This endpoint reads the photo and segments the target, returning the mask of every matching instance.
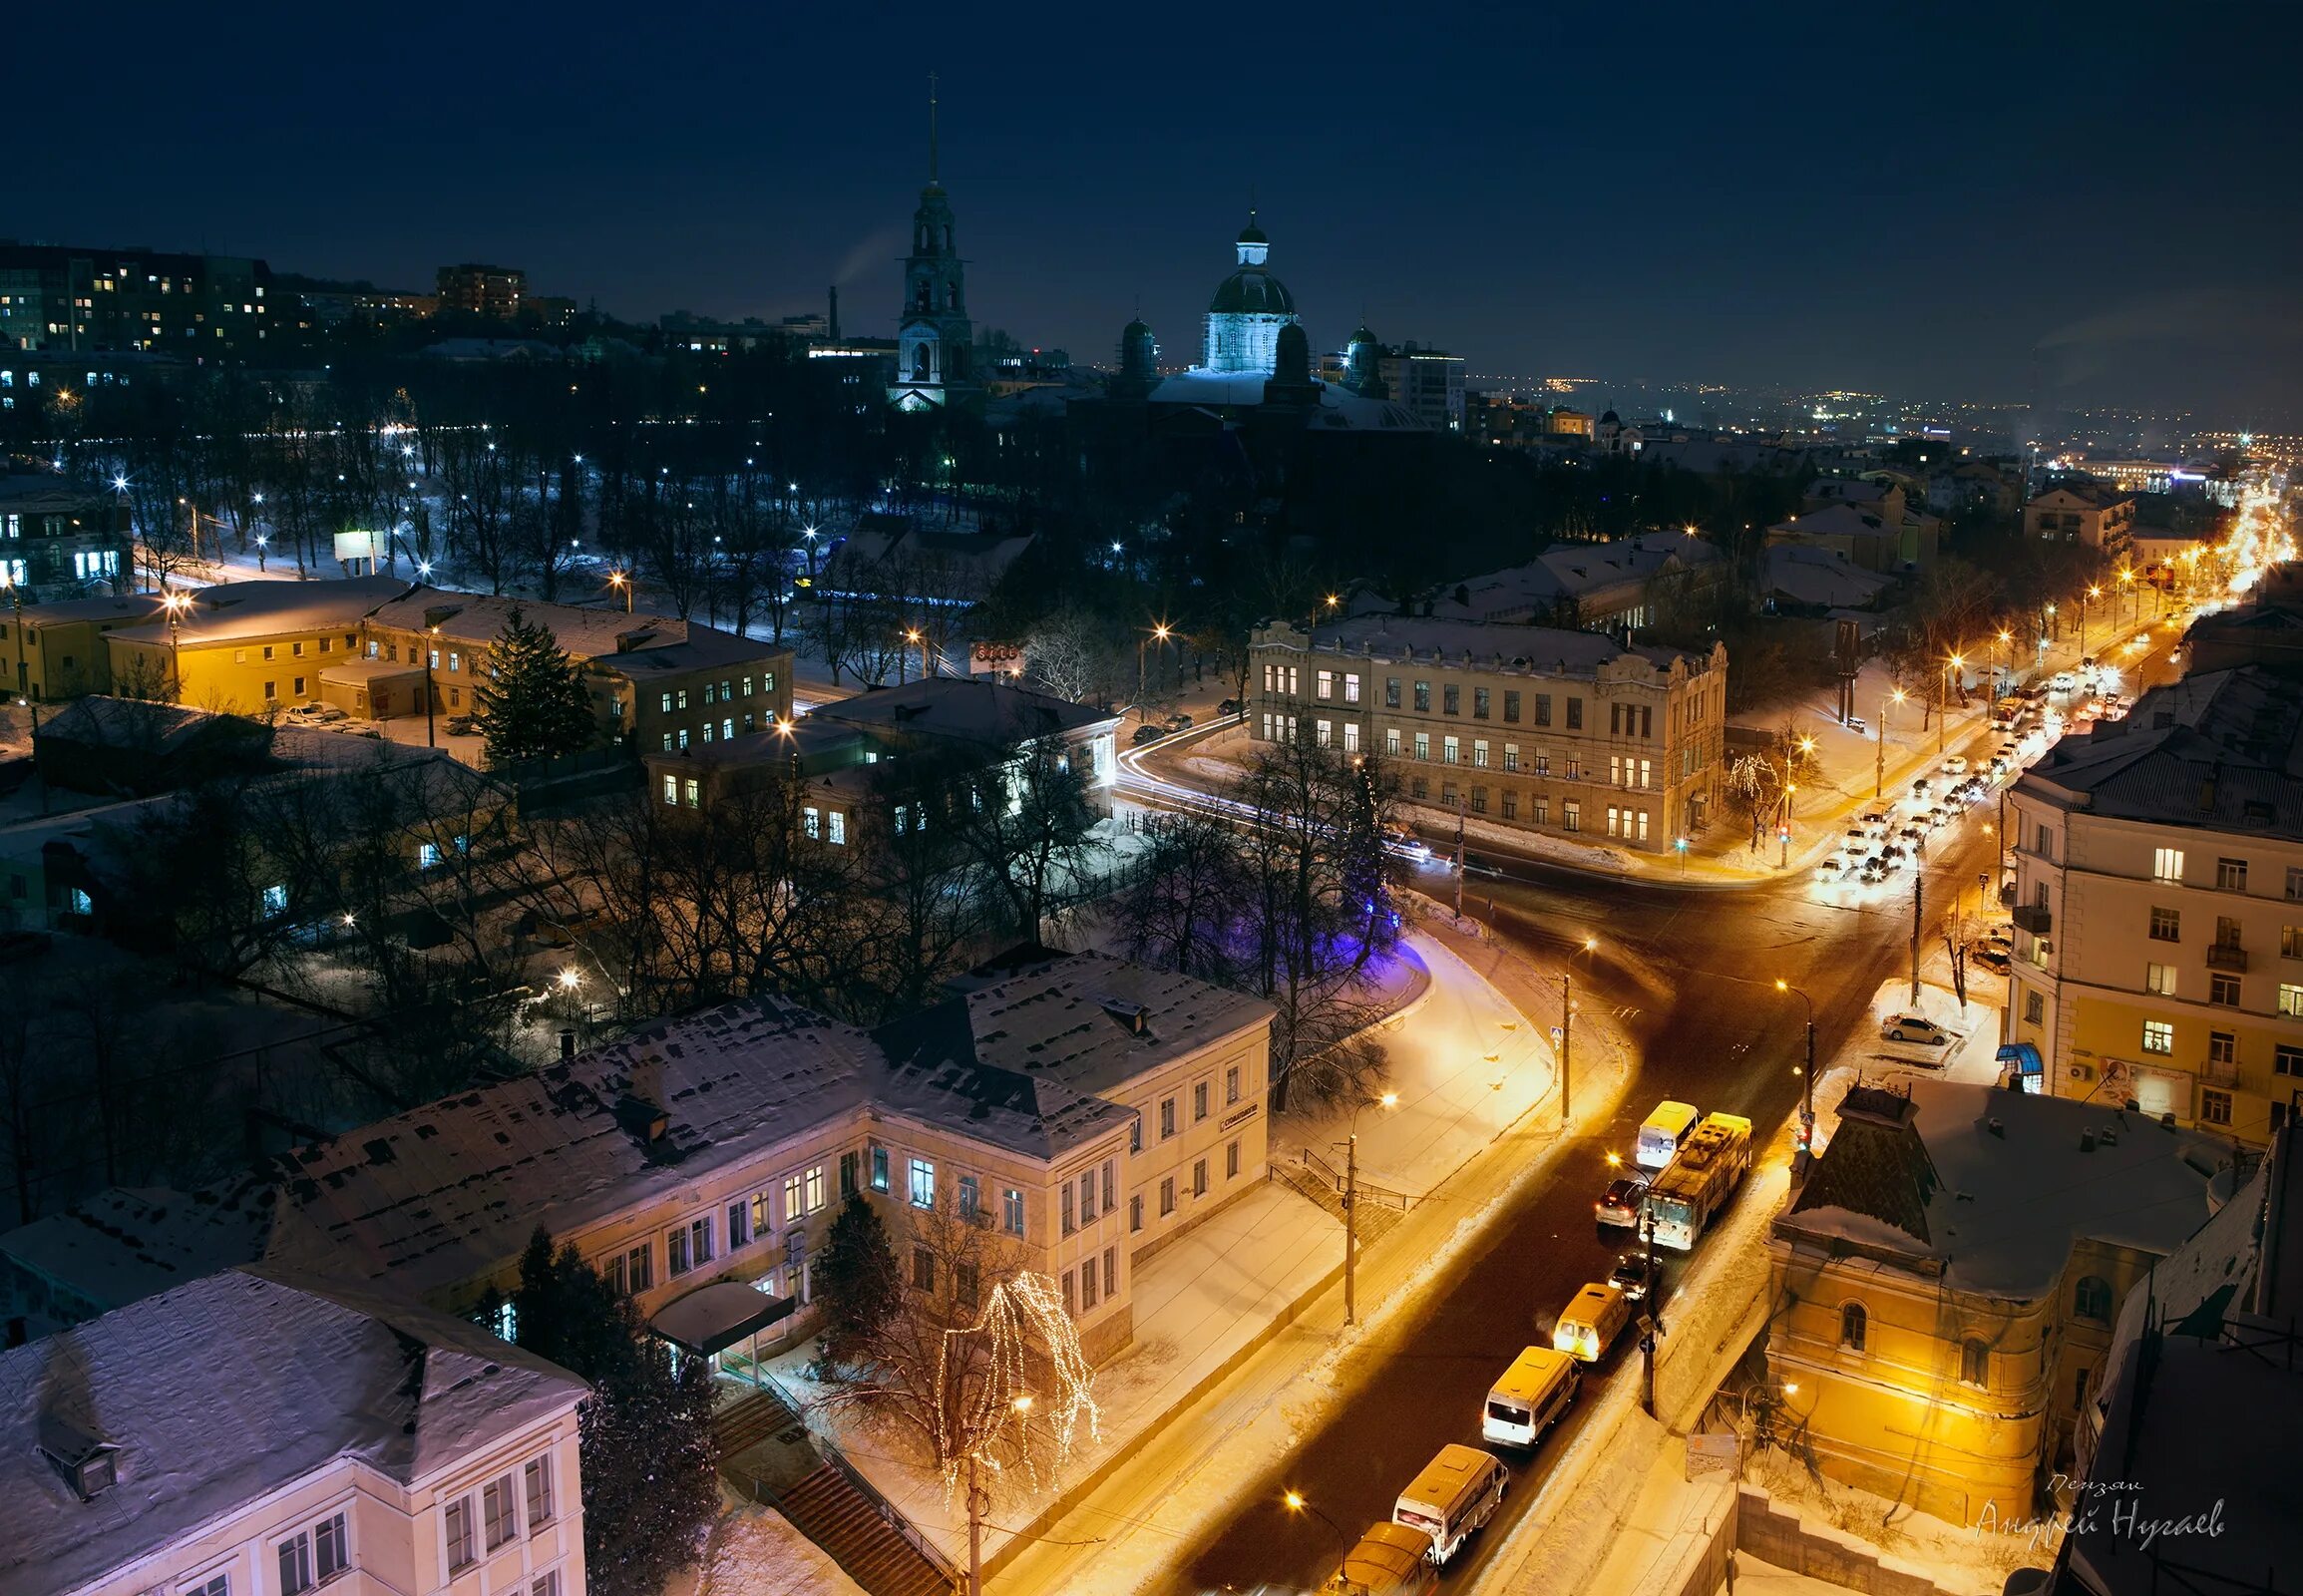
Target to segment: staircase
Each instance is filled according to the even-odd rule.
[[[1273,1178],[1292,1187],[1342,1224],[1344,1214],[1342,1174],[1317,1154],[1301,1150],[1296,1157],[1274,1156],[1268,1165]],[[1362,1180],[1357,1193],[1357,1236],[1363,1246],[1383,1236],[1404,1217],[1404,1199]]]
[[[917,1532],[825,1442],[809,1435],[801,1418],[779,1390],[770,1386],[729,1402],[714,1413],[713,1425],[722,1467],[731,1483],[775,1507],[872,1596],[950,1596],[959,1572],[929,1551]],[[756,1458],[749,1467],[738,1463],[741,1454],[771,1442],[780,1464]]]
[[[872,1596],[951,1596],[952,1579],[891,1524],[876,1502],[860,1491],[840,1469],[828,1463],[786,1490],[775,1503],[780,1511]]]

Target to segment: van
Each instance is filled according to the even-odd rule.
[[[1655,1169],[1666,1168],[1677,1154],[1680,1139],[1700,1117],[1698,1109],[1689,1103],[1668,1099],[1661,1102],[1639,1129],[1634,1158],[1639,1165]],[[1856,845],[1869,840],[1860,831],[1850,831],[1849,836]]]
[[[1630,1304],[1621,1289],[1606,1283],[1591,1283],[1584,1286],[1557,1319],[1553,1336],[1554,1349],[1586,1363],[1595,1363],[1604,1356],[1630,1317]]]
[[[1372,1524],[1321,1588],[1321,1596],[1433,1596],[1438,1588],[1438,1575],[1431,1558],[1432,1539],[1425,1531],[1394,1522]]]
[[[1396,1499],[1393,1521],[1424,1532],[1431,1538],[1430,1561],[1442,1567],[1468,1538],[1491,1519],[1503,1497],[1508,1476],[1501,1462],[1487,1451],[1452,1442],[1443,1448]]]
[[[1532,1447],[1548,1424],[1564,1412],[1576,1394],[1580,1378],[1573,1358],[1555,1349],[1527,1347],[1488,1393],[1482,1422],[1482,1439],[1518,1447]]]

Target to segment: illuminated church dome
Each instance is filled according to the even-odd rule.
[[[1267,268],[1269,241],[1251,210],[1250,221],[1236,238],[1237,269],[1218,286],[1206,317],[1202,370],[1229,374],[1271,374],[1275,369],[1280,328],[1298,321],[1293,295]]]

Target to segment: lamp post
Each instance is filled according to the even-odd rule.
[[[1574,1008],[1572,994],[1572,967],[1562,971],[1562,1021],[1559,1028],[1560,1042],[1559,1058],[1560,1066],[1561,1110],[1560,1127],[1563,1137],[1570,1131],[1572,1124],[1572,1023]],[[1581,951],[1587,954],[1596,954],[1597,938],[1585,937]]]
[[[162,602],[168,614],[171,642],[171,701],[181,703],[183,696],[181,672],[181,642],[180,631],[182,614],[189,601],[187,597],[173,591],[164,595]]]
[[[1800,1132],[1795,1152],[1795,1171],[1802,1174],[1810,1154],[1812,1130],[1814,1122],[1813,1087],[1815,1064],[1815,1034],[1814,1013],[1811,998],[1801,990],[1791,986],[1782,978],[1773,982],[1777,991],[1799,998],[1804,1008],[1805,1026],[1805,1058],[1802,1070],[1802,1099]]]
[[[930,662],[929,645],[924,633],[917,627],[906,628],[904,635],[909,643],[918,645],[921,651],[922,675],[924,680],[930,677],[932,673]],[[900,685],[902,678],[902,674],[900,669]]]
[[[1283,1503],[1290,1512],[1299,1513],[1310,1512],[1322,1520],[1337,1536],[1346,1551],[1356,1542],[1331,1515],[1308,1501],[1298,1490],[1290,1489],[1283,1494]]]
[[[424,691],[428,747],[436,747],[433,673],[437,650],[438,627],[434,626],[429,629],[424,646],[425,672],[425,687]]]
[[[1899,687],[1893,689],[1887,698],[1883,699],[1877,749],[1875,753],[1875,798],[1881,797],[1883,792],[1884,749],[1891,705],[1901,704],[1907,696],[1904,690]]]
[[[624,600],[627,615],[633,613],[633,584],[623,571],[610,571],[607,581],[610,587],[620,593]]]
[[[2130,625],[2139,621],[2139,594],[2134,590],[2135,574],[2131,567],[2125,565],[2117,572],[2117,579],[2122,589],[2133,596],[2133,601],[2130,605]]]
[[[1947,740],[1947,728],[1951,679],[1954,672],[1964,670],[1964,659],[1962,654],[1955,651],[1947,659],[1945,663],[1943,695],[1939,703],[1938,721],[1939,741],[1939,754],[1944,753]]]
[[[2082,591],[2080,598],[2079,643],[2083,660],[2087,657],[2087,603],[2090,598],[2099,598],[2103,596],[2100,587],[2090,586]]]
[[[1369,1103],[1362,1101],[1352,1109],[1349,1134],[1343,1145],[1346,1152],[1346,1177],[1343,1205],[1346,1228],[1344,1271],[1345,1326],[1355,1325],[1356,1200],[1356,1121],[1358,1112]],[[1376,1105],[1388,1109],[1396,1107],[1399,1100],[1396,1092],[1386,1092],[1374,1101]]]
[[[1139,720],[1148,724],[1148,711],[1145,702],[1145,648],[1148,643],[1155,640],[1164,646],[1171,634],[1171,626],[1163,621],[1157,623],[1147,631],[1139,635],[1138,648],[1138,704]]]
[[[1787,869],[1787,857],[1793,796],[1797,789],[1795,783],[1785,781],[1781,820],[1778,828],[1780,849],[1779,869]]]
[[[2002,628],[1998,635],[1998,640],[2002,642],[2005,655],[2005,671],[2008,684],[2012,686],[2013,668],[2013,639],[2012,628]],[[2001,686],[2000,682],[1995,678],[1991,697],[1995,707]]]

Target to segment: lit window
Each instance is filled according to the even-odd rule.
[[[909,1166],[910,1186],[909,1197],[913,1206],[921,1208],[933,1208],[936,1200],[936,1174],[933,1162],[916,1158],[911,1160]]]
[[[2172,1022],[2156,1020],[2146,1020],[2142,1025],[2141,1048],[2146,1053],[2171,1054],[2173,1050]]]
[[[2152,879],[2163,882],[2180,883],[2183,872],[2183,851],[2178,849],[2160,848],[2154,851]]]

